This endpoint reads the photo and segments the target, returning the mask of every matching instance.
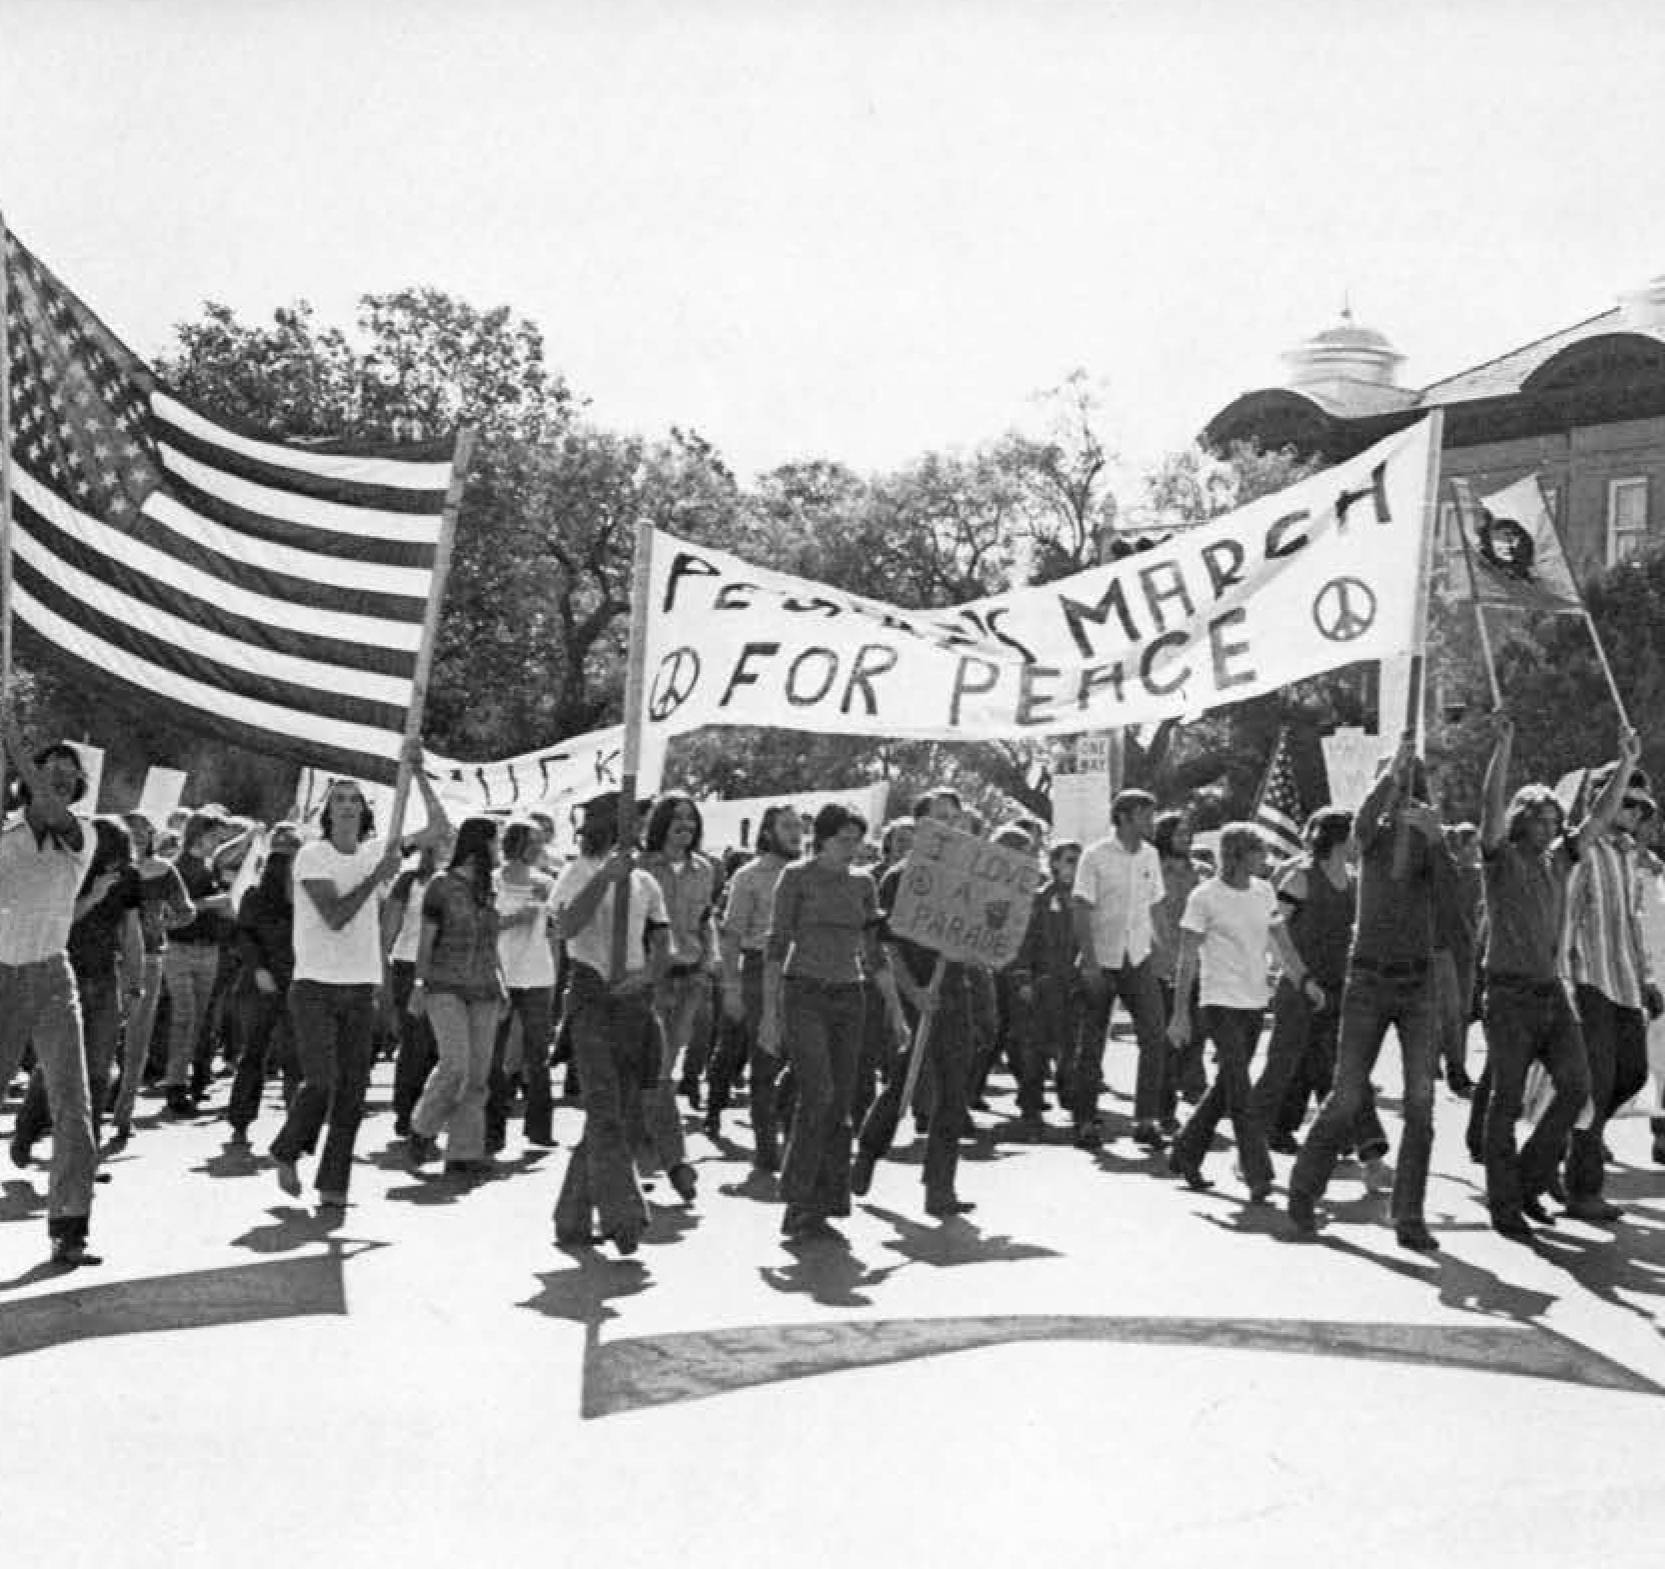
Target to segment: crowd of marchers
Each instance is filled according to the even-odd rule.
[[[1014,1094],[1004,1136],[1094,1150],[1124,1136],[1194,1189],[1226,1124],[1245,1202],[1282,1201],[1294,1235],[1313,1234],[1339,1160],[1352,1156],[1370,1187],[1391,1187],[1390,1222],[1402,1247],[1436,1250],[1425,1207],[1438,1082],[1462,1111],[1496,1231],[1523,1241],[1563,1212],[1602,1225],[1621,1217],[1604,1195],[1607,1120],[1648,1082],[1648,1023],[1662,1012],[1646,916],[1665,871],[1648,846],[1659,816],[1633,733],[1594,775],[1577,822],[1543,784],[1510,790],[1512,726],[1500,715],[1479,824],[1442,822],[1411,742],[1386,763],[1356,812],[1330,806],[1311,815],[1298,853],[1275,862],[1261,827],[1229,823],[1204,854],[1185,816],[1130,788],[1112,801],[1110,834],[1091,845],[1056,838],[1034,817],[991,825],[947,787],[924,792],[907,815],[878,825],[837,804],[809,816],[787,801],[767,811],[749,850],[706,846],[698,802],[676,792],[622,811],[615,793],[582,803],[566,826],[543,814],[450,820],[418,768],[427,825],[414,836],[381,836],[362,787],[334,780],[317,824],[255,825],[208,806],[148,817],[82,815],[86,779],[74,747],[29,748],[5,713],[11,811],[0,834],[0,1085],[17,1091],[10,1159],[28,1169],[49,1139],[49,1245],[60,1266],[94,1263],[88,1226],[105,1153],[135,1139],[138,1097],[160,1101],[161,1119],[223,1118],[230,1150],[252,1153],[256,1122],[268,1118],[267,1160],[285,1194],[300,1197],[306,1164],[321,1207],[346,1206],[373,1067],[391,1057],[393,1131],[413,1172],[462,1183],[492,1174],[511,1137],[551,1150],[557,1104],[576,1101],[583,1115],[552,1203],[555,1241],[632,1252],[652,1231],[645,1191],[662,1178],[684,1206],[700,1202],[690,1139],[743,1150],[781,1205],[781,1231],[796,1244],[835,1234],[909,1120],[922,1145],[923,1210],[945,1222],[974,1208],[960,1186],[960,1153],[994,1094]],[[946,959],[891,925],[916,823],[931,819],[1035,858],[1044,875],[1016,961],[999,971]],[[1131,1115],[1112,1111],[1104,1073],[1118,1004],[1133,1042]],[[1390,1027],[1401,1052],[1401,1129],[1393,1150],[1372,1077]],[[1471,1023],[1483,1024],[1484,1071],[1469,1076]],[[1665,1163],[1665,1121],[1655,1120],[1654,1157]]]

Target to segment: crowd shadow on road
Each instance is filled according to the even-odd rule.
[[[148,1332],[216,1327],[291,1317],[347,1313],[343,1266],[349,1258],[380,1245],[330,1238],[323,1252],[215,1269],[112,1282],[47,1293],[0,1304],[0,1358],[86,1340]],[[1,1288],[14,1288],[59,1272],[47,1265]]]
[[[264,1254],[274,1254],[294,1251],[313,1243],[330,1243],[344,1223],[344,1211],[332,1208],[308,1209],[298,1205],[278,1205],[265,1211],[274,1219],[272,1224],[254,1227],[232,1240],[231,1245]]]
[[[430,1172],[414,1172],[401,1160],[388,1169],[407,1171],[413,1180],[406,1185],[387,1188],[383,1196],[388,1200],[427,1207],[455,1204],[481,1187],[538,1170],[548,1150],[538,1148],[526,1151],[511,1160],[493,1159],[488,1170],[467,1172],[448,1172],[441,1169]]]
[[[920,1221],[873,1204],[865,1204],[863,1210],[893,1228],[898,1236],[882,1245],[909,1260],[941,1268],[994,1263],[1010,1263],[1062,1256],[1057,1251],[1034,1243],[1021,1242],[1007,1236],[987,1234],[963,1216],[940,1221]]]
[[[23,1221],[39,1218],[46,1213],[47,1197],[28,1180],[13,1178],[0,1183],[0,1223]]]
[[[760,1279],[773,1290],[785,1294],[806,1296],[821,1306],[846,1308],[871,1306],[873,1298],[865,1293],[887,1281],[903,1264],[875,1268],[859,1258],[841,1232],[821,1237],[785,1240],[782,1245],[793,1261],[786,1266],[764,1266],[759,1269]]]

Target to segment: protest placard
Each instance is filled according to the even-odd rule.
[[[973,963],[992,969],[1004,968],[1015,958],[1027,928],[1033,900],[1043,880],[1038,860],[1030,853],[995,844],[928,820],[917,825],[912,847],[903,868],[894,909],[888,914],[891,934],[935,951],[948,960]]]

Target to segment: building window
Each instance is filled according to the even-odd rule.
[[[1608,488],[1608,563],[1613,564],[1633,558],[1647,544],[1648,524],[1649,480],[1643,477],[1610,480]]]

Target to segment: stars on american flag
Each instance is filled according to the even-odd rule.
[[[150,374],[43,266],[8,237],[5,254],[14,459],[37,480],[76,508],[117,524],[130,523],[161,478],[160,460],[148,433]]]

